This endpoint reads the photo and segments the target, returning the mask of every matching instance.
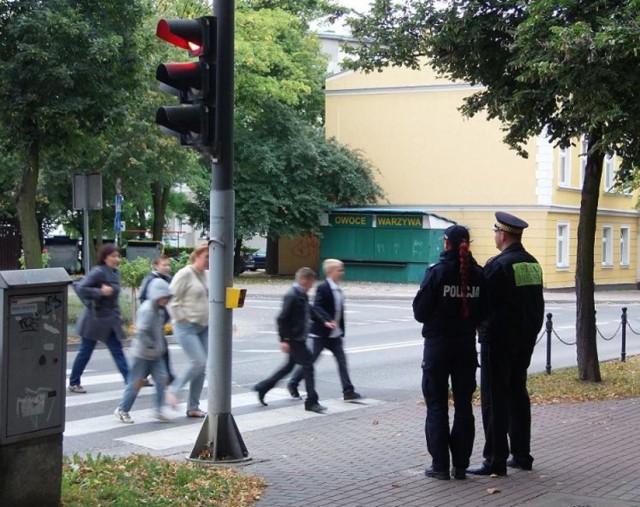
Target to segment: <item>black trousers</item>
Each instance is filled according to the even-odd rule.
[[[315,405],[319,400],[318,395],[315,389],[315,384],[313,364],[313,357],[311,353],[304,342],[298,341],[291,341],[287,362],[272,375],[266,379],[258,383],[254,388],[256,391],[267,392],[275,386],[278,382],[289,374],[297,364],[301,366],[305,383],[307,393],[307,397],[305,401],[305,406],[308,407]]]
[[[425,338],[422,368],[422,389],[427,408],[425,427],[425,433],[428,450],[432,458],[432,468],[437,471],[449,470],[451,452],[451,461],[454,467],[464,469],[468,468],[475,435],[475,422],[472,406],[472,397],[476,387],[477,354],[475,346],[475,335],[461,339],[449,339],[445,337]],[[449,379],[450,377],[454,406],[454,419],[450,430],[449,426]]]
[[[531,429],[531,415],[530,400],[526,384],[528,370],[535,341],[530,340],[525,344],[508,347],[486,343],[481,343],[481,388],[482,414],[485,442],[483,453],[485,464],[495,469],[504,469],[510,452],[519,464],[531,465],[533,461],[530,451]]]
[[[340,377],[343,393],[354,392],[354,387],[350,379],[347,367],[347,361],[343,346],[343,341],[342,337],[334,338],[329,338],[313,337],[313,362],[315,362],[325,348],[330,350],[334,356],[336,360]],[[297,387],[303,377],[304,373],[302,367],[297,367],[288,384]]]

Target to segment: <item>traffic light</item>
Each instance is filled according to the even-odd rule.
[[[159,107],[156,116],[156,122],[161,126],[161,130],[165,133],[179,137],[181,144],[190,146],[201,152],[215,154],[216,148],[215,116],[216,112],[216,65],[217,41],[216,18],[211,15],[189,20],[159,20],[157,27],[156,36],[178,47],[189,50],[189,56],[198,56],[198,62],[162,63],[157,68],[156,79],[160,81],[160,89],[165,92],[177,96],[181,105]]]

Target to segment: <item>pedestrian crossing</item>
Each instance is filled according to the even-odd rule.
[[[356,404],[333,399],[335,400],[321,400],[328,410],[325,414],[318,414],[304,410],[303,404],[299,402],[292,406],[243,414],[234,417],[240,432],[244,433],[320,417],[329,417],[334,414],[349,412],[382,403],[381,401],[368,399]],[[192,444],[197,438],[201,425],[191,425],[184,427],[176,427],[117,438],[117,440],[156,451],[162,451],[178,446]],[[274,394],[284,396],[285,390],[280,389],[281,393],[274,393],[275,389],[269,392],[270,397]],[[255,403],[255,393],[244,393],[252,395],[252,403]]]
[[[143,388],[130,414],[135,424],[125,425],[112,414],[122,397],[124,386],[121,376],[117,373],[92,375],[85,371],[82,383],[89,392],[85,394],[67,394],[66,401],[67,412],[64,435],[65,441],[95,437],[130,446],[134,452],[165,451],[169,449],[193,445],[200,431],[203,419],[185,417],[186,403],[180,403],[175,411],[167,407],[164,413],[170,417],[170,422],[159,422],[154,418],[155,410],[153,403],[155,387]],[[384,403],[380,400],[365,398],[356,402],[346,402],[341,399],[322,399],[321,403],[327,407],[327,412],[323,414],[305,411],[303,402],[292,399],[285,388],[274,388],[267,394],[268,408],[259,404],[256,393],[252,391],[231,395],[231,404],[235,421],[241,433],[249,432],[317,418],[325,418],[348,412],[361,410]],[[206,395],[201,402],[202,410],[207,411]],[[90,412],[94,416],[76,417],[84,412]],[[95,416],[98,410],[102,415]],[[182,397],[186,397],[186,389]]]

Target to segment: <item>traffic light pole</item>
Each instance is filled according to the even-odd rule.
[[[208,372],[209,379],[208,400],[208,414],[189,458],[200,461],[227,462],[250,460],[249,454],[231,412],[232,324],[232,310],[226,308],[226,288],[233,286],[234,228],[234,216],[235,200],[233,187],[234,155],[233,141],[234,103],[234,0],[214,0],[214,14],[217,18],[217,37],[218,55],[216,73],[216,144],[211,162],[209,269],[209,301]]]

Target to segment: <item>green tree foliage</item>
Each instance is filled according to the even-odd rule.
[[[453,0],[446,2],[410,0],[395,4],[387,0],[377,0],[369,16],[351,20],[354,35],[364,43],[352,51],[356,57],[350,67],[369,71],[391,65],[407,66],[416,69],[427,63],[448,78],[484,85],[483,89],[467,98],[461,108],[463,115],[472,116],[481,111],[502,121],[506,142],[523,156],[527,155],[523,145],[532,137],[544,132],[559,146],[567,147],[581,135],[587,136],[589,147],[581,200],[576,273],[578,365],[581,379],[600,381],[596,342],[593,265],[596,220],[601,183],[602,163],[606,154],[615,152],[623,160],[618,180],[627,180],[640,161],[640,99],[640,11],[636,0],[567,0],[560,2],[549,0],[522,2],[511,0]]]
[[[236,18],[236,128],[235,148],[236,237],[243,238],[259,234],[277,238],[281,235],[294,235],[318,231],[318,215],[333,205],[352,205],[374,202],[382,197],[381,189],[375,182],[370,164],[359,155],[334,141],[325,139],[323,130],[317,126],[323,110],[324,97],[322,91],[327,61],[321,53],[317,36],[307,32],[305,20],[311,15],[324,15],[334,12],[326,2],[302,2],[246,0],[240,2]],[[207,229],[209,225],[209,187],[208,168],[202,167],[193,177],[191,188],[196,194],[195,202],[186,204],[183,211],[193,223]]]
[[[190,171],[201,163],[199,155],[192,150],[186,149],[173,137],[162,134],[155,120],[156,110],[163,105],[178,104],[176,98],[161,92],[155,78],[156,68],[160,62],[183,61],[187,59],[187,52],[169,45],[155,36],[157,22],[162,17],[176,17],[176,13],[171,11],[163,13],[149,13],[137,36],[139,50],[143,61],[136,88],[126,106],[126,121],[110,133],[108,142],[109,148],[103,168],[112,181],[121,178],[123,194],[129,206],[123,216],[131,229],[144,230],[148,228],[146,218],[147,211],[152,210],[151,228],[153,240],[162,241],[166,212],[169,206],[171,188],[176,184],[185,182]]]
[[[36,198],[42,158],[47,151],[63,148],[70,152],[81,148],[85,136],[101,132],[117,122],[121,112],[118,106],[125,102],[127,91],[134,86],[138,60],[133,34],[142,14],[141,0],[114,0],[106,3],[87,0],[16,0],[0,3],[0,98],[3,106],[0,110],[0,130],[10,156],[15,156],[21,169],[21,177],[15,193],[16,207],[22,231],[24,253],[27,267],[39,267],[41,263],[36,212]]]
[[[294,14],[278,8],[249,8],[246,4],[240,1],[236,15],[235,79],[236,114],[242,122],[249,122],[261,113],[264,104],[274,100],[291,106],[303,114],[311,121],[315,121],[322,115],[323,101],[322,89],[328,60],[321,52],[318,37],[306,31],[305,23]]]
[[[354,206],[378,201],[384,195],[375,181],[372,166],[361,155],[331,139],[325,139],[323,129],[312,126],[290,107],[276,102],[264,105],[264,112],[254,123],[251,129],[237,128],[235,141],[236,161],[235,183],[236,199],[236,237],[248,237],[259,234],[274,238],[319,232],[318,216],[332,206]],[[202,226],[208,227],[208,187],[203,185],[196,193],[197,199],[191,210],[191,216],[196,217]]]

